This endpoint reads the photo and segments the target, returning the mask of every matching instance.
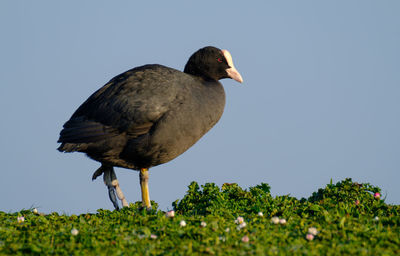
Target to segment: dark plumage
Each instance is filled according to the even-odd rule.
[[[146,169],[170,161],[184,152],[203,136],[207,131],[213,127],[222,115],[225,103],[225,95],[223,87],[218,80],[224,78],[233,78],[242,83],[240,75],[233,66],[229,52],[212,47],[206,47],[199,50],[190,57],[183,72],[160,65],[146,65],[134,68],[115,77],[92,95],[80,106],[65,124],[58,140],[61,144],[58,150],[65,152],[84,152],[91,158],[102,163],[102,167],[94,173],[94,178],[106,171],[113,172],[112,166],[117,166],[137,170]]]

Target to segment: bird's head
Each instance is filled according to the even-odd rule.
[[[185,67],[184,72],[193,75],[202,77],[208,79],[219,80],[225,78],[231,78],[241,83],[244,82],[240,74],[236,69],[233,64],[232,58],[230,53],[226,50],[222,50],[211,46],[207,46],[196,51],[189,59]]]

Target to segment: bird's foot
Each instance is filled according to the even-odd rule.
[[[128,207],[129,205],[119,185],[119,183],[117,179],[115,179],[111,181],[112,186],[114,187],[118,198],[121,202],[123,207]]]
[[[114,206],[117,211],[119,208],[118,203],[116,197],[117,199],[117,196],[120,201],[121,199],[122,207],[127,207],[129,206],[127,201],[119,185],[119,183],[117,179],[116,180],[116,175],[113,169],[113,167],[107,167],[109,168],[104,167],[102,171],[104,172],[103,179],[105,184],[108,188],[109,194],[110,199]],[[94,173],[93,177],[98,173],[101,168],[100,168]]]
[[[92,181],[93,181],[99,176],[103,174],[106,168],[107,167],[104,167],[103,165],[97,169],[93,174],[92,177]]]
[[[108,191],[109,197],[114,206],[116,210],[119,210],[119,206],[116,198],[115,190],[113,186],[108,186]]]

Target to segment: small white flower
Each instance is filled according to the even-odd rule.
[[[17,217],[17,222],[19,223],[23,223],[25,220],[26,219],[22,216],[18,216],[20,217]]]
[[[309,227],[311,228],[308,228],[308,233],[313,235],[314,236],[318,234],[318,232],[317,228],[313,227]]]
[[[262,217],[263,216],[263,212],[258,212],[258,216]]]
[[[274,224],[278,224],[280,220],[279,219],[279,218],[275,216],[271,218],[271,222]]]
[[[185,227],[187,225],[185,221],[186,220],[181,220],[179,224],[181,228],[182,227]]]
[[[38,210],[35,208],[31,211],[35,214],[38,214]]]
[[[227,232],[230,232],[230,228],[226,228],[225,231],[225,232],[229,233]]]
[[[203,228],[207,226],[207,223],[203,221],[200,223],[201,227],[203,227]]]
[[[375,221],[379,221],[379,217],[377,216],[375,216],[373,220]]]
[[[243,222],[239,224],[237,230],[238,228],[238,230],[243,228],[247,226],[246,222]]]
[[[166,217],[171,218],[173,218],[175,215],[175,211],[173,210],[166,212]]]
[[[310,241],[314,239],[314,235],[309,233],[306,235],[306,239]]]
[[[238,219],[235,220],[235,224],[240,224],[244,222],[244,218],[240,216],[236,218]]]
[[[279,223],[283,225],[287,224],[286,223],[286,219],[279,219]]]
[[[223,242],[227,241],[225,240],[227,239],[223,236],[219,236],[219,240]]]
[[[153,234],[151,234],[150,237],[152,239],[157,239],[157,235]]]
[[[74,237],[75,236],[79,234],[79,231],[75,228],[74,227],[71,231],[71,233]]]
[[[241,241],[245,243],[249,242],[249,238],[246,234],[245,236],[243,236],[241,240],[243,240]]]

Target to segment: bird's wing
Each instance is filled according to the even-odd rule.
[[[179,71],[159,65],[148,65],[130,70],[114,78],[88,98],[76,111],[72,116],[71,119],[64,124],[64,128],[60,134],[59,142],[68,143],[86,143],[100,141],[123,133],[132,138],[148,133],[151,128],[170,108],[171,104],[177,100],[177,92],[179,88],[177,81],[181,75]]]

